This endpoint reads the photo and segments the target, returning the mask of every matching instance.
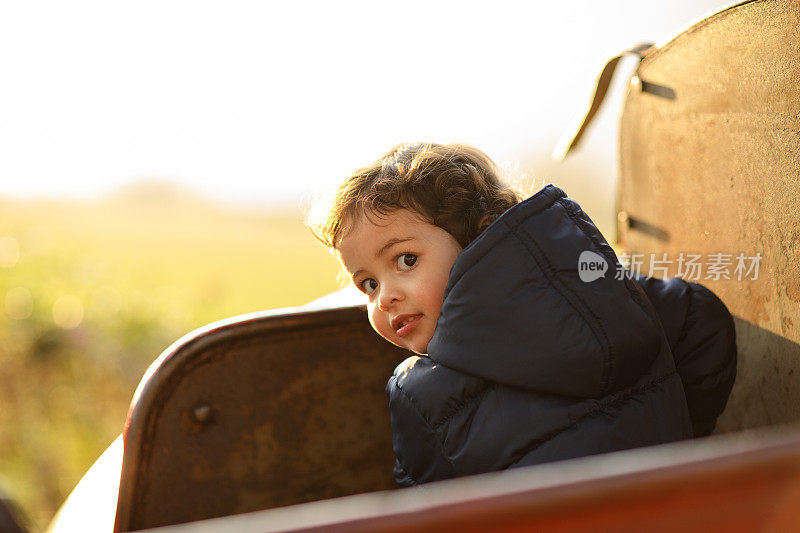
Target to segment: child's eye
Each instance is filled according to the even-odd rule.
[[[397,265],[399,269],[404,271],[409,270],[416,264],[417,260],[417,255],[409,253],[405,253],[397,256]]]
[[[359,283],[359,287],[361,291],[368,295],[370,295],[374,292],[377,287],[377,281],[372,278],[368,278]]]

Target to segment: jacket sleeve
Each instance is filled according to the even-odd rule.
[[[637,280],[643,288],[659,314],[673,354],[677,369],[682,381],[692,422],[694,437],[707,436],[713,431],[718,417],[724,410],[736,376],[737,353],[734,322],[730,313],[724,304],[712,291],[697,283],[689,282],[676,278],[665,280],[641,276]]]
[[[416,407],[412,399],[403,389],[402,376],[396,372],[389,380],[387,386],[393,438],[393,447],[396,458],[394,473],[395,479],[400,486],[407,487],[433,481],[456,477],[456,471],[444,452],[443,446],[434,429]]]

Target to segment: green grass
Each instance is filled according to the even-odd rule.
[[[0,266],[0,485],[15,498],[37,526],[43,528],[89,466],[122,429],[131,396],[146,367],[168,345],[186,332],[215,320],[247,312],[302,304],[339,288],[337,263],[303,226],[299,212],[264,213],[227,210],[196,201],[171,200],[156,207],[153,201],[116,199],[100,202],[0,201],[0,238],[11,237],[19,246],[19,259],[11,266]],[[0,264],[10,263],[8,247],[0,255]]]

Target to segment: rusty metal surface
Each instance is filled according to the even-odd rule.
[[[629,86],[621,120],[619,209],[622,213],[619,238],[625,251],[675,259],[682,253],[702,254],[706,265],[711,253],[738,254],[761,256],[758,278],[708,280],[706,271],[699,280],[717,293],[736,317],[739,358],[738,378],[726,411],[720,419],[719,429],[724,431],[800,420],[800,189],[800,2],[785,0],[768,0],[740,3],[702,21],[644,58]],[[677,264],[673,263],[669,274],[676,274]],[[662,91],[642,90],[659,86]]]
[[[393,456],[385,384],[394,367],[408,354],[382,340],[371,329],[362,308],[346,308],[254,316],[203,330],[176,343],[157,362],[140,385],[128,418],[116,530],[125,531],[197,520],[394,487],[392,476]]]
[[[159,529],[157,533],[209,533],[219,531],[246,533],[302,532],[307,533],[406,533],[410,531],[437,533],[606,532],[776,532],[800,531],[800,432],[797,427],[780,431],[729,434],[696,441],[690,441],[458,479],[427,485],[424,490],[414,488],[345,498]]]

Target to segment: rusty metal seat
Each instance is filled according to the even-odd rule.
[[[371,330],[362,307],[352,306],[318,310],[296,309],[252,314],[216,323],[187,335],[165,351],[148,370],[134,397],[124,433],[125,445],[115,530],[127,531],[269,508],[395,487],[392,477],[393,459],[385,384],[393,369],[408,353],[383,341]]]

